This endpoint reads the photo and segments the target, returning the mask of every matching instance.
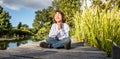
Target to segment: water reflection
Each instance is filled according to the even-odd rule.
[[[25,38],[26,39],[22,39],[10,40],[6,40],[0,41],[0,50],[4,50],[8,48],[11,48],[16,47],[21,45],[26,44],[32,43],[32,40]]]
[[[3,50],[7,49],[8,42],[0,42],[0,49]]]

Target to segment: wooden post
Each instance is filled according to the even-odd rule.
[[[115,46],[115,44],[112,48],[112,59],[120,59],[120,46]]]

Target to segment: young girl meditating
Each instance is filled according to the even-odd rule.
[[[71,44],[71,41],[69,37],[69,27],[65,22],[66,20],[64,15],[61,11],[57,10],[56,9],[53,19],[54,17],[53,22],[54,20],[54,25],[53,23],[51,29],[49,33],[49,36],[46,40],[46,44],[45,42],[41,42],[40,45],[41,47],[46,48],[58,48],[63,47],[67,49],[69,49]]]

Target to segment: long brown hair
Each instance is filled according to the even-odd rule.
[[[59,10],[55,10],[55,12],[53,16],[53,20],[55,24],[56,23],[55,18],[54,20],[55,15],[57,12],[61,14],[62,18],[62,22],[65,23],[66,21],[64,14],[64,13]]]

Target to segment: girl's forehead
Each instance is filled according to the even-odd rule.
[[[60,12],[56,12],[55,14],[62,14]]]

